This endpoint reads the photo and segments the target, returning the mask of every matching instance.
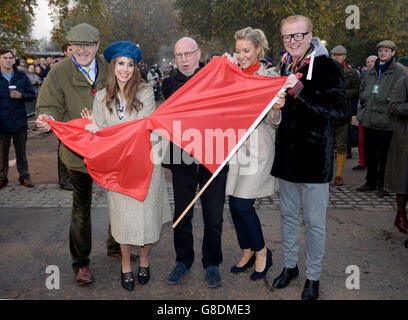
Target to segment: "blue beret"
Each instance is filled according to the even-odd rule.
[[[142,53],[138,46],[133,43],[129,41],[119,41],[113,43],[106,48],[104,52],[104,56],[108,63],[110,63],[112,59],[116,58],[117,57],[127,57],[131,59],[137,64],[139,63],[142,57]]]

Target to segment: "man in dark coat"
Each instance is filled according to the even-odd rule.
[[[384,177],[388,150],[394,129],[396,128],[396,119],[390,116],[389,109],[389,104],[391,93],[397,82],[401,78],[405,75],[405,70],[400,66],[396,64],[395,54],[396,44],[389,40],[384,40],[377,44],[378,54],[378,58],[375,63],[374,68],[367,72],[361,83],[360,90],[360,105],[358,113],[358,117],[361,122],[364,133],[364,156],[367,169],[366,182],[356,190],[362,192],[377,190],[377,197],[383,197],[390,194],[384,190]]]
[[[337,121],[333,121],[334,129],[335,148],[336,152],[337,170],[333,184],[336,186],[340,186],[344,185],[343,174],[344,167],[346,162],[346,158],[351,158],[351,152],[348,145],[350,130],[350,125],[351,117],[357,115],[357,106],[359,94],[360,81],[360,77],[357,70],[353,69],[350,65],[346,63],[347,53],[346,48],[340,45],[333,48],[330,53],[332,58],[336,61],[341,64],[344,74],[345,86],[347,102],[345,115],[344,119]]]
[[[17,169],[19,173],[19,183],[27,187],[33,187],[30,177],[26,153],[27,131],[27,118],[25,104],[26,101],[31,101],[35,99],[35,94],[30,81],[25,73],[21,71],[14,65],[15,57],[11,49],[0,49],[0,66],[1,70],[0,83],[0,138],[2,142],[2,169],[0,176],[0,189],[6,186],[8,182],[7,178],[9,166],[9,150],[12,138],[16,153]]]
[[[312,23],[309,18],[297,15],[288,17],[281,22],[281,35],[287,53],[283,57],[281,75],[297,76],[300,80],[294,89],[289,89],[285,104],[282,109],[282,120],[277,131],[275,157],[271,174],[279,178],[284,262],[284,268],[280,275],[273,281],[273,288],[284,288],[299,272],[297,266],[300,243],[300,211],[303,198],[303,214],[306,230],[306,281],[302,294],[302,299],[307,300],[317,299],[319,292],[319,280],[321,272],[321,266],[325,250],[325,221],[329,195],[329,183],[333,175],[333,133],[332,120],[343,118],[346,101],[343,76],[340,65],[328,57],[328,53],[318,38],[312,38]]]
[[[221,281],[218,266],[222,262],[221,239],[227,170],[225,167],[200,197],[203,209],[204,229],[204,234],[202,250],[203,255],[202,260],[203,266],[206,270],[206,279],[209,287],[217,287],[221,285]],[[171,164],[164,167],[171,168],[174,193],[175,206],[174,221],[176,221],[194,198],[198,185],[201,189],[212,175],[210,171],[196,161],[189,155],[174,145],[170,143],[170,158],[163,161]],[[162,86],[164,97],[168,98],[181,87],[200,70],[200,59],[201,53],[196,43],[193,39],[185,37],[177,41],[174,50],[177,66],[176,74],[165,79]],[[179,284],[184,274],[188,273],[193,263],[194,259],[192,225],[193,207],[179,223],[174,230],[174,244],[176,252],[176,266],[168,277],[168,284]]]
[[[393,224],[403,233],[408,233],[408,223],[406,207],[408,202],[408,115],[408,75],[398,81],[392,92],[390,99],[390,112],[391,116],[395,117],[397,121],[397,125],[392,137],[388,152],[384,183],[385,187],[388,191],[396,193],[396,197],[397,213]]]

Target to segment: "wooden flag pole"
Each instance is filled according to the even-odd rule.
[[[264,110],[258,117],[251,126],[245,134],[240,140],[227,157],[212,176],[203,187],[179,217],[172,225],[173,229],[174,229],[187,213],[206,189],[219,173],[241,146],[262,120],[270,110],[279,98],[276,96],[280,93],[286,91],[283,87],[275,96]]]
[[[183,218],[194,204],[214,179],[215,179],[216,175],[214,173],[211,177],[203,187],[197,194],[196,196],[187,207],[175,222],[174,221],[173,228],[175,228],[178,224]]]

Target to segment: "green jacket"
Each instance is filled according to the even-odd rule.
[[[381,130],[394,130],[396,127],[396,121],[394,117],[390,117],[389,100],[392,90],[399,79],[405,75],[405,70],[396,64],[395,59],[394,60],[384,73],[381,76],[379,80],[377,72],[374,68],[367,72],[366,73],[362,81],[360,88],[360,106],[358,112],[358,119],[361,123],[363,127]],[[372,93],[374,86],[378,82],[379,86],[378,94]]]
[[[74,63],[72,59],[67,58],[62,61],[54,65],[46,77],[40,90],[36,105],[36,115],[45,114],[52,116],[57,121],[67,122],[81,117],[80,112],[85,107],[91,110],[93,107],[94,96],[92,94],[92,88],[83,74]],[[66,168],[87,173],[87,171],[82,158],[70,150],[65,145],[60,144],[60,157]],[[98,73],[94,87],[98,91],[104,88],[108,70],[108,64],[102,55],[97,55]]]

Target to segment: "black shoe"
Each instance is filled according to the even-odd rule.
[[[259,279],[264,278],[267,273],[269,269],[272,265],[272,254],[270,250],[268,249],[267,248],[267,253],[266,264],[264,270],[261,272],[254,271],[251,276],[250,278],[254,281]]]
[[[2,189],[2,188],[7,186],[7,182],[1,181],[0,182],[0,189]]]
[[[366,168],[365,166],[358,165],[354,167],[353,166],[352,170],[355,171],[367,169]]]
[[[254,265],[255,259],[255,252],[251,257],[246,264],[240,267],[239,267],[235,265],[231,267],[230,271],[233,273],[239,273],[244,271],[248,268],[252,267]]]
[[[307,279],[302,293],[302,300],[315,300],[318,298],[319,294],[319,280],[314,281],[312,280]]]
[[[376,187],[372,187],[366,184],[363,185],[358,188],[356,188],[356,192],[357,191],[361,192],[372,191],[376,190]]]
[[[71,191],[73,190],[73,187],[71,183],[68,183],[64,184],[60,184],[60,188],[64,190]]]
[[[274,279],[272,286],[274,288],[284,288],[289,284],[292,279],[298,276],[299,272],[297,265],[293,268],[288,268],[284,267],[283,271],[281,273],[278,277]]]
[[[127,290],[132,291],[134,288],[135,283],[133,273],[131,272],[123,273],[121,268],[121,286]]]
[[[150,268],[148,267],[139,266],[138,271],[138,273],[137,278],[139,283],[143,285],[147,283],[150,279]]]

